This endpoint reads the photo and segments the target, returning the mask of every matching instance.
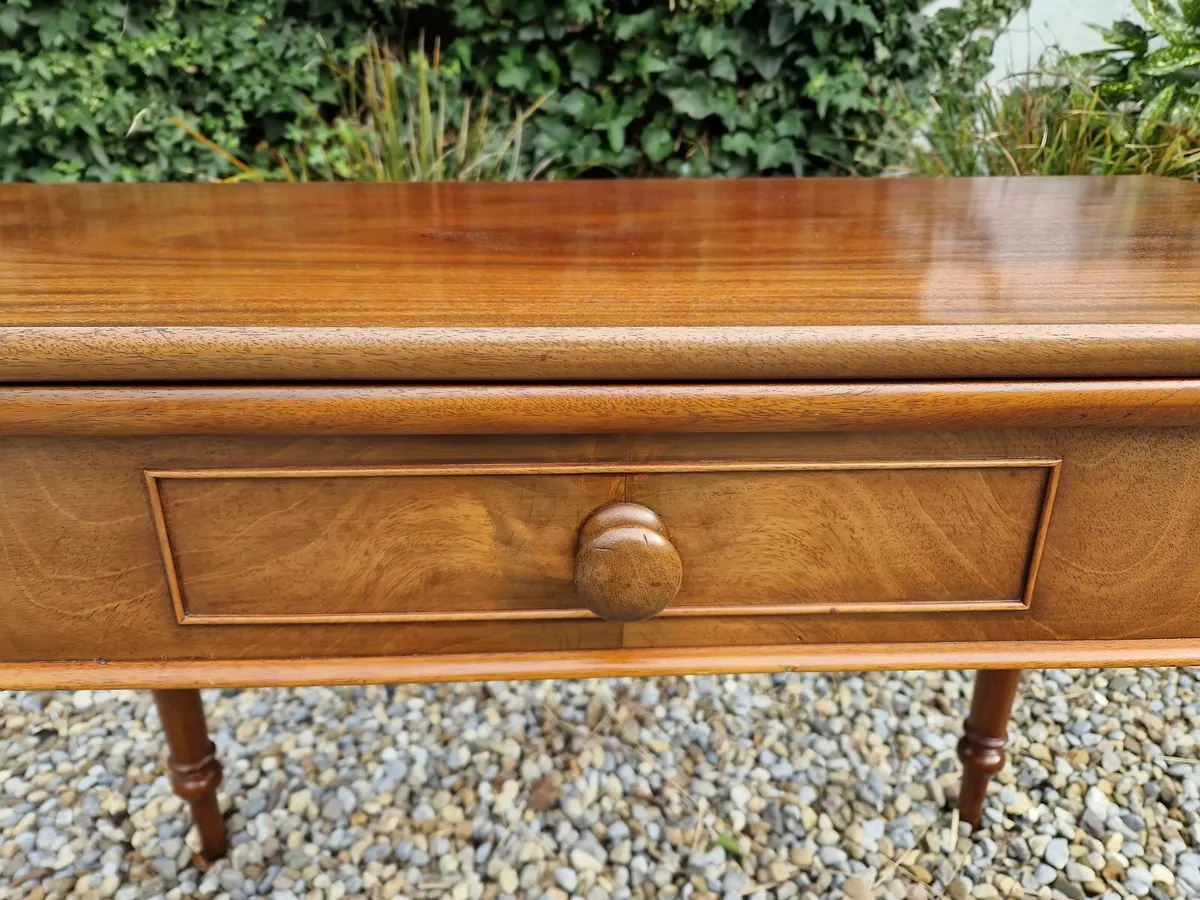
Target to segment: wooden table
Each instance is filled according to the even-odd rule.
[[[1152,179],[1098,179],[607,182],[514,185],[0,186],[0,687],[18,689],[129,687],[156,691],[177,791],[191,803],[209,857],[226,849],[216,792],[221,770],[206,734],[198,687],[962,666],[982,670],[961,744],[963,817],[978,822],[989,776],[1002,766],[1005,727],[1022,667],[1200,663],[1200,187]]]

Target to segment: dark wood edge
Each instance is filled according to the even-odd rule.
[[[154,529],[167,584],[177,622],[181,624],[185,623],[188,617],[179,578],[159,484],[161,473],[145,471],[144,476]]]
[[[1049,462],[1047,475],[1037,527],[1034,535],[1027,568],[1025,585],[1022,597],[1022,607],[1028,609],[1032,604],[1036,580],[1044,551],[1061,474],[1062,462],[1061,458]]]
[[[554,620],[595,618],[591,610],[564,608],[512,610],[467,610],[451,612],[415,612],[269,615],[235,614],[211,615],[189,611],[181,585],[160,489],[162,480],[247,480],[259,478],[346,478],[442,476],[475,477],[481,476],[741,472],[1027,468],[1044,468],[1049,471],[1026,568],[1025,584],[1019,598],[996,600],[812,603],[790,603],[754,606],[671,606],[659,613],[658,617],[739,616],[1010,611],[1026,610],[1030,604],[1062,461],[1057,457],[1031,457],[1023,458],[981,458],[799,461],[791,460],[708,460],[650,462],[533,462],[448,464],[444,463],[389,466],[261,467],[158,470],[144,471],[153,523],[177,623],[202,626],[433,622],[500,620]]]
[[[596,619],[596,615],[587,609],[470,610],[460,612],[368,613],[276,615],[230,614],[207,614],[188,611],[177,600],[181,596],[171,589],[178,623],[182,625],[219,626],[244,625],[276,626],[289,625],[457,622]],[[884,614],[921,614],[951,612],[1022,612],[1029,607],[1023,600],[912,601],[805,604],[779,604],[755,606],[682,606],[670,607],[657,614],[654,618],[736,617],[798,615]]]
[[[917,429],[1200,426],[1200,379],[1159,379],[1151,380],[770,384],[314,386],[0,387],[0,435],[244,435],[550,434],[696,432],[824,432]]]
[[[673,648],[628,650],[436,655],[432,656],[237,660],[233,659],[119,662],[77,661],[30,663],[0,663],[0,690],[31,690],[106,688],[148,689],[222,687],[266,687],[568,678],[635,677],[698,674],[741,674],[801,671],[862,671],[908,669],[983,669],[1072,667],[1182,666],[1200,664],[1200,639],[1171,640],[920,643],[801,646],[747,646],[733,649]]]
[[[0,382],[209,381],[554,381],[861,380],[989,378],[1087,378],[1200,377],[1200,324],[990,324],[817,326],[405,328],[387,327],[66,327],[0,326]]]

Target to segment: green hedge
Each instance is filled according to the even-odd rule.
[[[598,167],[623,175],[670,173],[697,175],[873,170],[881,163],[875,145],[881,97],[901,87],[912,97],[926,97],[939,78],[974,80],[984,69],[993,34],[1025,0],[968,0],[927,20],[918,13],[926,0],[454,0],[417,6],[381,0],[6,0],[0,8],[0,180],[187,180],[230,175],[227,163],[169,123],[179,113],[221,146],[248,160],[305,133],[311,106],[335,102],[335,84],[321,61],[357,54],[368,30],[399,44],[421,33],[441,38],[445,62],[495,98],[525,105],[552,91],[525,144],[536,159],[552,158],[560,176]]]
[[[344,56],[361,41],[369,24],[387,26],[391,16],[370,3],[335,0],[307,3],[258,0],[4,0],[0,8],[0,180],[74,180],[141,181],[184,180],[230,174],[228,166],[169,122],[169,116],[181,112],[216,142],[239,155],[252,156],[255,145],[283,140],[290,124],[305,113],[299,98],[306,95],[318,102],[334,100],[334,86],[323,68],[320,36],[332,56]]]
[[[556,92],[539,116],[533,152],[579,168],[602,165],[623,176],[664,171],[688,175],[806,174],[819,170],[874,170],[880,162],[874,138],[880,128],[882,98],[900,88],[910,97],[926,96],[941,77],[974,82],[987,71],[994,36],[1025,0],[966,0],[927,19],[920,12],[928,0],[712,0],[627,2],[607,0],[449,0],[460,35],[449,49],[481,87],[507,91],[528,101],[548,91]]]

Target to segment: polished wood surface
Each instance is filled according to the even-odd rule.
[[[977,641],[885,643],[813,646],[751,645],[698,651],[694,648],[477,653],[440,655],[296,657],[283,664],[277,659],[177,659],[139,662],[79,661],[0,663],[0,682],[14,690],[186,688],[199,684],[209,687],[286,687],[482,681],[516,679],[570,679],[771,673],[864,671],[918,669],[990,669],[1066,667],[1200,666],[1200,642],[1194,639],[1130,640]]]
[[[246,326],[527,326],[1200,323],[1200,311],[1182,286],[1200,281],[1200,188],[1171,180],[1146,178],[986,179],[664,181],[590,181],[531,184],[275,185],[4,185],[0,190],[0,319],[10,325]]]
[[[1200,324],[1031,325],[883,325],[449,328],[259,327],[114,327],[0,326],[0,382],[322,381],[509,382],[916,379],[1170,377],[1200,377]]]
[[[154,523],[177,620],[187,625],[418,622],[589,617],[632,622],[652,616],[1009,609],[1030,604],[1058,478],[1058,459],[896,461],[704,461],[661,463],[537,463],[305,468],[188,469],[146,472]],[[679,599],[681,557],[672,540],[681,546],[689,571],[688,588]],[[670,511],[671,531],[644,504]]]
[[[179,622],[194,625],[261,621],[268,624],[329,621],[447,621],[573,611],[583,615],[573,584],[576,540],[589,513],[622,495],[623,479],[619,474],[531,474],[513,466],[506,474],[422,474],[420,467],[398,475],[395,470],[250,471],[150,475],[158,534]]]
[[[664,611],[679,591],[683,574],[682,562],[662,520],[649,508],[633,502],[616,502],[596,510],[581,527],[575,565],[574,582],[579,598],[592,613],[607,621],[634,622],[648,619]]]
[[[624,495],[661,513],[684,562],[684,586],[667,612],[714,608],[758,613],[919,612],[1020,609],[1032,599],[1041,551],[1039,536],[1050,525],[1058,461],[1020,460],[891,461],[872,468],[843,468],[836,460],[827,467],[776,471],[679,472],[631,475]]]
[[[984,670],[977,673],[970,711],[964,726],[964,733],[957,746],[958,755],[963,765],[963,778],[958,804],[962,819],[976,827],[980,824],[988,784],[992,776],[1001,770],[1006,762],[1004,749],[1007,739],[1007,726],[1019,685],[1020,670],[1013,669]]]
[[[1018,428],[1120,428],[1156,426],[1200,426],[1200,379],[1156,379],[1144,380],[1007,381],[790,384],[315,386],[260,386],[0,387],[0,436],[311,435],[634,434],[680,432],[851,432],[884,430]]]
[[[169,752],[167,766],[175,793],[188,802],[201,839],[201,855],[210,860],[224,856],[228,845],[226,831],[216,792],[222,778],[222,767],[215,755],[215,748],[208,735],[200,691],[193,689],[156,689],[153,693]]]
[[[0,663],[18,664],[68,663],[147,664],[169,661],[236,661],[285,673],[297,658],[379,657],[379,664],[406,666],[450,676],[470,653],[507,665],[526,653],[520,672],[540,672],[538,655],[610,652],[615,670],[675,653],[701,667],[742,647],[776,647],[779,655],[762,659],[768,670],[777,658],[797,667],[829,650],[850,659],[874,646],[912,646],[894,660],[920,666],[924,646],[956,644],[962,650],[996,641],[1019,649],[1019,642],[1123,642],[1130,659],[1142,659],[1144,642],[1185,641],[1200,659],[1200,621],[1192,611],[1200,589],[1200,559],[1193,551],[1200,524],[1200,431],[1186,428],[1126,428],[772,435],[383,437],[233,438],[7,438],[0,442],[0,601],[7,627],[0,629]],[[920,489],[893,512],[870,509],[868,490],[881,490],[874,469],[883,461],[1056,460],[1062,463],[1031,602],[941,610],[820,608],[806,612],[769,610],[753,616],[736,606],[702,615],[663,613],[644,622],[616,623],[597,618],[264,624],[180,625],[163,562],[144,472],[380,466],[558,464],[621,468],[714,460],[750,471],[767,459],[779,463],[862,464],[861,479],[845,481],[863,500],[840,499],[833,511],[861,509],[898,532],[902,522],[926,508],[954,523],[931,496],[937,488],[909,475],[885,479],[883,497],[898,503],[910,485]],[[976,482],[964,522],[1012,542],[1028,528],[983,517],[993,503],[997,513],[1028,520],[1034,491],[1031,472],[1015,468],[1012,482],[964,470],[962,485]],[[669,491],[641,498],[660,513],[684,562],[683,588],[675,603],[690,603],[692,569],[713,580],[721,574],[693,556],[706,540],[668,507]],[[912,529],[940,567],[965,544]],[[922,575],[898,567],[904,556],[883,556],[866,568],[919,586]],[[743,564],[746,600],[760,604],[772,574]],[[970,583],[969,565],[989,562],[986,552],[968,546],[959,584]],[[819,561],[823,551],[797,537],[795,546]],[[871,586],[870,576],[854,573],[845,583]],[[738,521],[737,504],[729,504],[724,528]],[[831,590],[839,585],[832,572],[816,569]],[[512,601],[500,596],[479,599],[480,607]],[[1008,577],[1004,597],[1016,582],[998,567],[990,577]],[[564,577],[568,578],[574,549],[566,547]],[[930,650],[930,661],[962,658]],[[1026,664],[1010,649],[1008,667]],[[691,478],[661,471],[646,478]]]
[[[1149,178],[1012,179],[958,179],[575,182],[522,185],[0,185],[0,379],[255,379],[490,380],[1040,377],[1197,375],[1194,347],[1200,315],[1191,286],[1200,282],[1200,187]]]

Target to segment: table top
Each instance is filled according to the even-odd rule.
[[[455,379],[988,377],[1066,375],[1200,375],[1200,187],[1159,178],[785,179],[734,181],[588,181],[524,184],[370,185],[4,185],[0,195],[0,379],[162,378],[168,365],[182,365],[183,377]]]

